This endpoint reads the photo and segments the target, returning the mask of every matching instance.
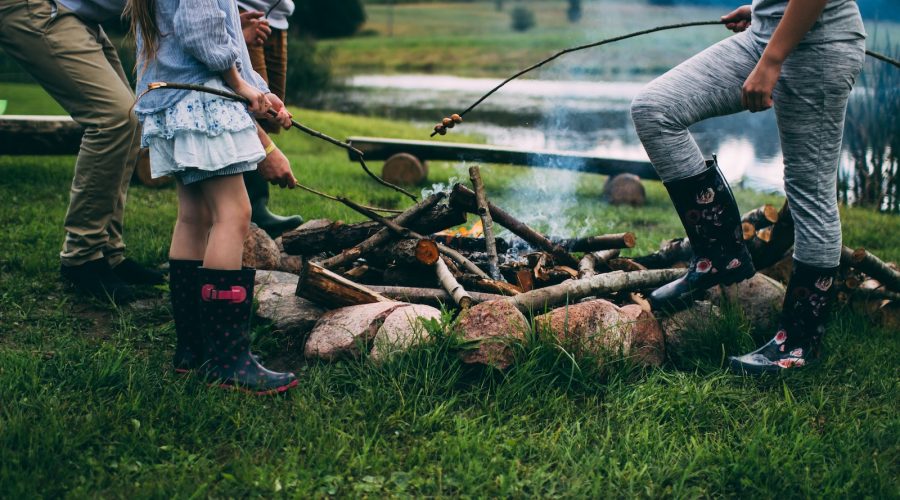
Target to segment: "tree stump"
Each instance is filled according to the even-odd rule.
[[[397,153],[386,160],[383,166],[382,175],[382,179],[388,182],[399,185],[418,185],[427,180],[428,172],[427,164],[421,161],[416,157],[407,153]]]
[[[629,205],[635,207],[643,206],[646,201],[646,192],[639,177],[633,174],[626,173],[617,175],[608,179],[603,189],[603,198],[612,205]]]
[[[665,350],[663,333],[653,313],[643,310],[640,305],[632,304],[621,307],[603,299],[598,299],[559,308],[535,318],[535,324],[550,331],[569,348],[577,352],[602,356],[610,354],[627,356],[643,366],[659,366],[663,363]]]
[[[498,300],[481,303],[466,310],[461,314],[457,327],[464,340],[475,343],[473,349],[464,351],[460,355],[463,362],[469,364],[481,364],[495,367],[502,370],[508,368],[514,360],[514,353],[510,343],[524,340],[529,328],[529,323],[523,314],[513,305],[507,302]]]

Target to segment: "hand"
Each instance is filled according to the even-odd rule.
[[[736,33],[745,31],[751,24],[751,5],[744,5],[725,15],[720,18],[725,24],[726,28]]]
[[[263,19],[264,13],[257,11],[247,11],[240,13],[241,28],[244,40],[247,45],[254,46],[259,46],[263,45],[271,33],[271,29],[267,20]]]
[[[255,117],[262,118],[269,116],[268,111],[271,107],[271,103],[268,99],[266,94],[260,91],[243,80],[239,78],[239,82],[234,88],[236,93],[247,99],[247,103],[249,110]]]
[[[269,115],[268,118],[275,121],[284,128],[287,129],[291,127],[293,115],[289,112],[284,104],[276,95],[270,93],[266,95],[272,106],[272,109],[277,112],[277,116],[273,116]]]
[[[277,147],[256,167],[263,178],[271,183],[279,186],[283,188],[288,188],[292,189],[297,185],[297,181],[292,172],[289,161],[283,153]]]
[[[750,74],[746,80],[742,88],[742,106],[753,112],[763,111],[773,106],[772,94],[781,72],[781,64],[770,60],[764,55]]]

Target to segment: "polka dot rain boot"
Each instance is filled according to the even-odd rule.
[[[650,295],[649,300],[654,310],[675,310],[687,307],[695,300],[702,298],[706,290],[712,286],[733,284],[752,277],[755,273],[751,257],[743,240],[740,214],[731,189],[721,173],[715,158],[707,162],[708,170],[692,177],[664,183],[682,222],[694,253],[687,275],[659,288]]]
[[[198,317],[199,301],[198,269],[203,261],[191,260],[169,260],[169,286],[172,311],[177,336],[175,352],[173,358],[174,370],[179,373],[186,373],[198,367],[202,364],[203,337],[199,327]]]
[[[731,371],[741,374],[753,374],[772,373],[805,366],[820,357],[822,341],[834,299],[835,289],[834,282],[839,268],[820,268],[804,264],[795,260],[790,281],[785,296],[779,329],[770,341],[755,351],[742,356],[729,358]]]
[[[286,391],[298,384],[295,374],[274,372],[263,367],[250,351],[250,322],[255,274],[255,269],[229,270],[218,270],[199,268],[200,296],[200,321],[204,329],[204,348],[206,360],[202,369],[207,379],[223,387],[237,389],[257,395],[277,394]]]

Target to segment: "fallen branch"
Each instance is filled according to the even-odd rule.
[[[851,262],[853,266],[860,271],[873,278],[889,289],[896,292],[900,292],[900,272],[892,268],[876,256],[870,253],[863,248],[854,250],[851,256]]]
[[[341,276],[311,262],[304,261],[295,294],[327,308],[336,308],[369,303],[390,301],[391,300],[366,287]]]
[[[602,265],[608,267],[607,263],[611,260],[618,257],[620,253],[620,249],[612,249],[596,252],[586,253],[579,263],[579,279],[588,278],[597,274],[597,268]]]
[[[404,301],[412,303],[423,304],[439,307],[455,303],[451,295],[442,289],[390,286],[378,286],[370,285],[370,289],[382,295],[391,299]],[[504,299],[506,296],[493,294],[468,291],[468,293],[475,303],[478,303]]]
[[[495,239],[493,229],[493,220],[490,212],[483,182],[480,174],[480,170],[478,166],[471,166],[469,170],[470,179],[472,183],[476,196],[477,212],[482,222],[486,251],[488,255],[489,265],[489,274],[493,280],[499,280],[500,276],[498,264],[498,258]]]
[[[634,233],[627,232],[625,233],[593,236],[580,238],[573,238],[556,240],[553,242],[571,252],[591,252],[604,250],[633,248],[637,242]]]
[[[452,297],[453,301],[463,309],[467,309],[474,304],[473,299],[451,273],[443,259],[443,258],[437,260],[434,267],[437,278],[443,289]]]
[[[681,277],[688,272],[684,269],[669,269],[665,270],[651,270],[631,272],[616,272],[593,276],[589,278],[569,281],[548,287],[534,290],[503,299],[511,303],[523,312],[540,311],[557,307],[569,303],[573,303],[583,298],[593,296],[604,296],[619,292],[627,292],[655,288]]]

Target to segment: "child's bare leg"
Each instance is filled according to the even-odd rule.
[[[197,185],[186,186],[177,180],[178,213],[169,253],[169,258],[175,260],[202,260],[206,251],[207,241],[212,222],[212,218],[209,208],[201,190]]]
[[[242,175],[231,175],[208,179],[199,183],[199,187],[208,206],[212,217],[212,224],[202,265],[207,269],[230,270],[241,270],[243,244],[249,232],[251,209]]]

